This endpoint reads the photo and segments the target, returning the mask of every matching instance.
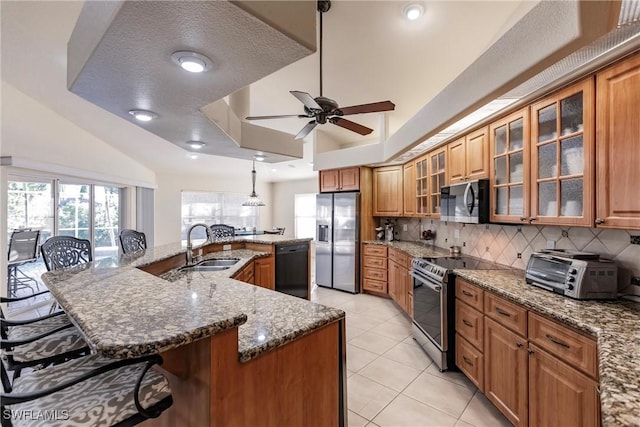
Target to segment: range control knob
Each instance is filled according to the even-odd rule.
[[[575,277],[570,277],[569,276],[568,281],[572,283],[575,282]]]
[[[577,270],[573,268],[569,270],[569,273],[572,274],[577,274]]]
[[[573,290],[574,289],[574,285],[573,284],[569,284],[568,287],[569,290]]]

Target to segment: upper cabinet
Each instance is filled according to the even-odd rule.
[[[428,172],[429,176],[429,186],[428,190],[429,196],[429,204],[430,214],[435,218],[439,218],[440,216],[441,197],[440,192],[441,187],[447,184],[446,173],[446,166],[447,148],[446,146],[428,153],[428,158],[429,168]]]
[[[403,166],[403,205],[404,216],[414,216],[416,213],[416,188],[415,167],[414,162],[409,162]]]
[[[527,107],[491,124],[489,130],[490,161],[491,204],[490,221],[495,222],[521,222],[528,221],[529,213],[529,108]]]
[[[415,185],[416,198],[415,203],[415,211],[417,215],[422,216],[429,215],[430,211],[428,207],[429,196],[428,187],[429,176],[428,171],[428,155],[420,157],[414,161]]]
[[[488,129],[483,127],[447,145],[449,183],[453,184],[465,181],[489,177],[489,144]]]
[[[597,97],[596,140],[597,154],[596,158],[597,180],[597,189],[596,194],[597,208],[595,224],[600,227],[631,229],[640,229],[640,57],[639,53],[627,60],[612,66],[597,74]]]
[[[352,167],[354,168],[349,168],[320,171],[319,177],[320,183],[320,192],[356,191],[360,191],[360,171],[358,167]]]
[[[403,165],[392,166],[377,168],[373,170],[373,216],[386,216],[397,217],[403,215]]]
[[[588,78],[580,82],[556,93],[531,106],[531,209],[529,221],[541,224],[570,225],[592,225],[594,221],[594,186],[595,182],[594,163],[594,78]]]

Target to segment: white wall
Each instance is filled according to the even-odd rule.
[[[285,234],[293,236],[295,232],[294,197],[295,194],[309,193],[318,193],[318,178],[317,177],[310,179],[272,183],[272,210],[273,226],[286,228]]]
[[[153,184],[156,180],[154,172],[58,114],[52,110],[3,81],[1,86],[2,94],[2,106],[0,152],[0,156],[10,156],[30,161],[46,163],[76,169],[82,178],[99,174],[113,177],[112,182],[118,184],[127,184],[145,182]],[[82,171],[86,171],[86,175],[82,176]]]
[[[191,191],[207,191],[241,193],[249,195],[251,191],[251,182],[250,169],[242,171],[240,176],[230,176],[226,174],[221,176],[203,174],[199,175],[182,175],[158,173],[156,177],[157,187],[155,197],[155,246],[181,240],[181,194],[182,190]],[[272,228],[272,205],[271,185],[260,180],[260,174],[257,174],[256,192],[266,205],[256,209],[260,209],[260,228]]]

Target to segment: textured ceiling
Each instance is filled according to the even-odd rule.
[[[85,4],[70,40],[68,52],[68,83],[70,90],[85,99],[181,147],[185,147],[188,140],[199,140],[208,144],[198,152],[223,156],[251,159],[256,150],[239,148],[242,142],[231,137],[207,118],[200,110],[204,106],[220,99],[279,69],[312,53],[316,41],[297,40],[260,20],[235,4],[225,1],[201,2],[164,2],[128,1],[124,2],[89,2]],[[202,74],[187,73],[171,61],[171,53],[183,50],[191,50],[207,56],[213,61],[212,69]],[[311,23],[311,35],[315,34],[315,9],[311,2],[302,2],[298,4],[299,14],[292,19]],[[151,122],[139,123],[127,112],[131,109],[151,110],[159,115]],[[280,150],[277,145],[267,161],[275,162],[291,159],[287,154],[292,150]],[[302,157],[302,146],[291,137],[290,145],[298,147],[297,157]]]

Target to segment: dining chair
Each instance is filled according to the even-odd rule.
[[[264,230],[264,234],[282,235],[284,234],[285,228],[283,227],[281,228],[277,227],[273,227],[273,229],[271,230]]]
[[[9,370],[13,371],[14,378],[18,378],[24,368],[39,366],[45,366],[52,363],[57,363],[88,354],[90,350],[81,333],[71,322],[67,315],[62,310],[43,316],[20,320],[6,319],[0,310],[0,353],[5,360]],[[50,291],[43,291],[36,294],[15,298],[0,297],[0,303],[16,302],[44,294]]]
[[[143,232],[139,232],[135,230],[129,229],[125,229],[120,232],[119,237],[120,243],[124,254],[128,254],[144,250],[147,248],[146,237]]]
[[[46,240],[41,246],[41,251],[45,265],[48,271],[58,270],[71,267],[92,261],[92,253],[90,240],[80,239],[70,236],[53,236]]]
[[[209,227],[213,241],[220,240],[229,239],[235,237],[235,227],[224,224],[214,224]]]
[[[33,294],[35,291],[33,287],[34,285],[39,292],[39,282],[26,274],[19,268],[25,264],[33,262],[37,260],[37,252],[40,230],[34,230],[28,228],[24,229],[16,229],[12,232],[9,243],[8,252],[8,273],[7,277],[8,281],[7,286],[9,296],[17,296],[17,291],[22,288],[29,288]]]
[[[3,427],[17,427],[34,425],[33,420],[28,417],[11,417],[12,414],[32,414],[49,413],[54,410],[59,411],[46,420],[46,425],[58,427],[75,426],[132,426],[151,418],[156,418],[173,404],[173,400],[169,383],[166,377],[152,367],[164,363],[160,355],[153,355],[130,359],[109,359],[94,354],[82,358],[28,372],[10,382],[3,362],[1,363],[3,392],[1,396],[1,418]]]

